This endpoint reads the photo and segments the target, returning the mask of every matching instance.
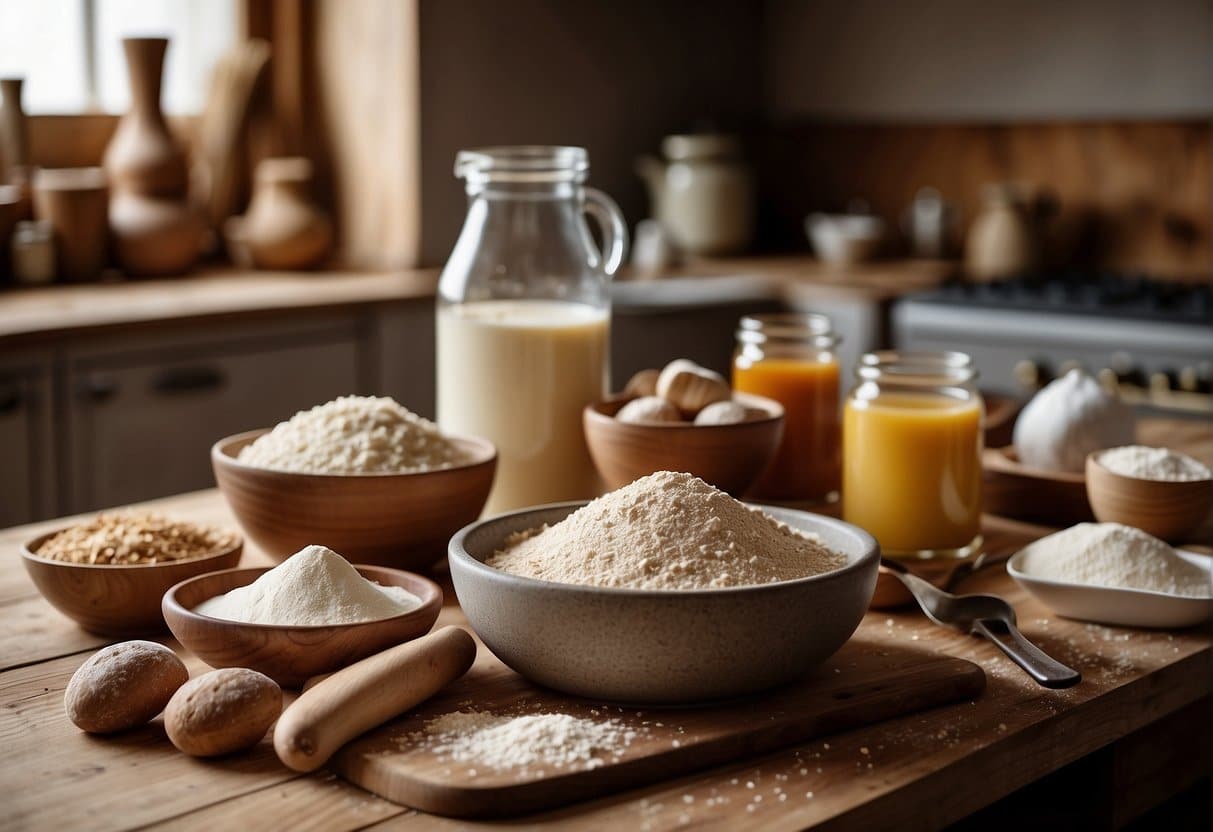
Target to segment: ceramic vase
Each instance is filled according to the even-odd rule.
[[[16,211],[18,220],[29,219],[31,215],[32,169],[29,158],[27,121],[22,104],[23,78],[6,78],[0,80],[0,154],[3,158],[3,168],[0,183],[14,186],[19,189],[21,198]]]
[[[105,153],[104,166],[111,184],[110,221],[116,259],[125,272],[134,275],[168,275],[186,271],[200,255],[205,227],[200,214],[187,201],[188,173],[184,149],[169,129],[160,102],[164,58],[169,41],[164,38],[128,38],[123,40],[131,88],[131,110],[123,116]]]
[[[312,201],[309,193],[313,176],[312,165],[308,159],[300,157],[285,157],[264,159],[257,168],[254,195],[241,225],[243,242],[255,267],[266,269],[304,269],[318,266],[328,254],[333,240],[332,224],[328,218]]]

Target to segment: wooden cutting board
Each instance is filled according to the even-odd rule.
[[[855,638],[807,680],[764,695],[698,708],[622,708],[563,695],[531,685],[484,650],[469,674],[410,714],[351,743],[331,762],[334,770],[348,780],[387,799],[436,814],[460,817],[504,816],[527,813],[631,788],[793,745],[815,737],[865,725],[978,695],[985,686],[985,673],[974,663]],[[558,712],[591,719],[616,719],[641,733],[619,758],[607,755],[604,766],[586,771],[566,771],[537,765],[532,772],[496,771],[474,763],[464,764],[441,759],[408,738],[436,715],[468,709],[511,715]]]

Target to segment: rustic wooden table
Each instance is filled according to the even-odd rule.
[[[954,822],[1096,751],[1108,757],[1105,787],[1093,794],[1073,794],[1071,807],[1096,813],[1104,823],[1121,824],[1210,773],[1206,733],[1211,685],[1209,633],[1203,628],[1158,633],[1061,620],[1027,596],[998,566],[968,577],[962,589],[1000,593],[1016,607],[1024,633],[1061,660],[1081,669],[1085,681],[1071,690],[1051,691],[1037,687],[994,648],[980,640],[932,626],[916,610],[869,613],[859,635],[915,650],[964,657],[980,664],[989,676],[987,689],[978,699],[847,732],[734,765],[516,821],[510,825],[666,829],[692,824],[725,829],[760,823],[767,828],[928,829]],[[8,829],[119,828],[167,826],[175,828],[457,829],[469,823],[425,815],[376,797],[325,772],[300,776],[279,764],[267,739],[249,753],[209,762],[185,757],[170,746],[159,723],[112,738],[94,738],[79,731],[63,716],[63,689],[76,666],[107,641],[79,629],[42,600],[23,571],[17,552],[20,543],[64,520],[0,531],[0,739],[6,750],[0,765],[0,827]],[[1213,455],[1213,429],[1195,422],[1154,422],[1146,424],[1143,439],[1188,449],[1208,461]],[[184,518],[230,526],[234,523],[217,491],[205,491],[154,501],[147,506]],[[985,527],[992,550],[1017,546],[1049,530],[990,517]],[[466,622],[451,594],[440,623]],[[245,565],[269,561],[249,546]],[[186,656],[192,673],[205,669],[200,660]]]

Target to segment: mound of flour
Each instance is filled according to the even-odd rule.
[[[1183,596],[1208,597],[1213,593],[1209,572],[1183,559],[1166,543],[1138,529],[1117,523],[1082,523],[1043,538],[1024,548],[1023,572],[1036,577],[1063,582],[1145,590]]]
[[[193,609],[198,614],[239,622],[276,625],[309,626],[346,624],[390,618],[417,608],[422,603],[419,598],[401,587],[380,585],[364,579],[343,557],[324,546],[313,545],[304,548],[250,584],[204,601]]]
[[[497,770],[515,768],[527,771],[535,767],[549,766],[560,769],[587,770],[601,767],[611,760],[622,756],[627,748],[641,734],[616,719],[594,720],[557,713],[509,716],[477,711],[459,711],[442,715],[429,721],[423,731],[415,732],[400,742],[402,747],[424,747],[441,759],[468,764],[480,764]]]
[[[389,397],[346,396],[298,413],[240,450],[239,461],[259,468],[317,474],[410,473],[451,467],[466,461],[460,449],[431,422],[413,413]]]
[[[514,535],[487,561],[488,565],[519,575],[561,583],[659,590],[694,590],[763,584],[820,574],[846,565],[847,557],[826,547],[817,536],[795,530],[761,511],[750,508],[688,473],[657,472],[589,503],[555,525]]]

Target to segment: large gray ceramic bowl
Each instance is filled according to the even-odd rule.
[[[453,537],[449,546],[450,569],[457,598],[475,631],[496,656],[520,674],[541,685],[580,696],[626,703],[679,704],[717,700],[759,691],[798,679],[811,671],[845,643],[861,621],[874,591],[879,565],[879,546],[870,534],[842,521],[791,509],[766,508],[770,514],[793,527],[820,535],[828,546],[847,555],[847,565],[822,575],[778,583],[728,589],[693,591],[632,590],[556,583],[518,576],[487,566],[484,562],[515,532],[558,522],[585,503],[563,503],[523,510],[471,524]]]

